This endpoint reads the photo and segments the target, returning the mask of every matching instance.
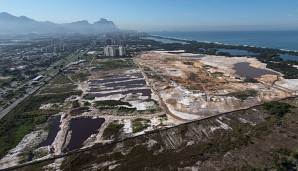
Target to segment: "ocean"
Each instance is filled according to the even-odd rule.
[[[172,37],[177,38],[194,40],[201,41],[214,42],[235,45],[245,45],[261,47],[275,48],[289,50],[293,50],[298,51],[298,31],[228,31],[216,32],[214,31],[210,32],[204,31],[199,32],[151,32],[150,35],[156,35],[166,37]]]

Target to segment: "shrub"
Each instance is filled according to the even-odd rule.
[[[290,112],[291,105],[287,104],[289,103],[277,102],[268,102],[263,105],[264,109],[268,111],[270,113],[268,114],[274,115],[280,117],[281,117],[285,114],[289,112]]]

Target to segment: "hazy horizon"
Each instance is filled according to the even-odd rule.
[[[201,1],[191,0],[187,1],[177,0],[153,1],[135,0],[128,1],[114,0],[113,2],[100,0],[91,0],[87,1],[77,0],[66,0],[62,1],[54,0],[45,0],[41,1],[31,0],[0,0],[0,12],[7,12],[16,16],[25,16],[38,21],[49,21],[57,23],[67,23],[84,20],[88,20],[91,24],[103,18],[113,21],[121,29],[125,29],[151,32],[158,31],[231,31],[235,30],[238,31],[276,30],[298,30],[298,1],[290,0],[282,1],[278,0],[264,1],[253,0],[249,1],[241,1],[237,0],[223,1],[219,0]]]

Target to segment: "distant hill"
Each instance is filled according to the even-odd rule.
[[[112,32],[119,31],[119,30],[113,21],[109,21],[103,18],[96,22],[92,24],[85,20],[71,23],[63,24],[58,24],[51,22],[39,22],[24,16],[17,17],[5,12],[1,12],[3,13],[0,13],[0,35],[7,34],[25,34],[34,33],[38,34],[57,33],[99,33]]]

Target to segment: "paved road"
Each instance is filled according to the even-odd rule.
[[[1,119],[19,104],[30,95],[31,95],[37,91],[38,89],[42,87],[43,86],[40,86],[33,88],[29,93],[25,94],[25,95],[14,102],[9,106],[5,109],[0,112],[0,119]]]
[[[43,84],[41,85],[36,87],[31,90],[26,94],[25,95],[14,102],[5,109],[1,111],[0,112],[0,120],[4,117],[13,109],[25,99],[30,95],[32,95],[33,94],[43,86]],[[92,48],[90,46],[86,51],[82,52],[78,52],[80,51],[78,50],[72,53],[67,57],[66,58],[61,60],[54,65],[58,65],[64,62],[68,63],[67,68],[70,64],[70,62],[75,61],[73,60],[77,59],[78,55],[81,55],[87,52]],[[45,81],[49,81],[50,79],[54,77],[59,73],[59,69],[54,69],[52,66],[51,68],[47,70],[47,71],[50,76],[51,77],[46,77],[39,81],[41,82]]]

